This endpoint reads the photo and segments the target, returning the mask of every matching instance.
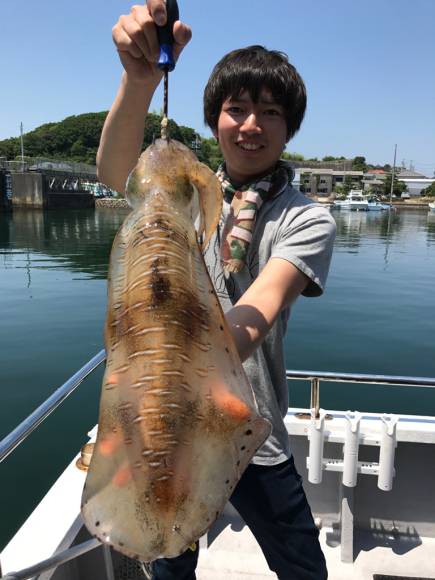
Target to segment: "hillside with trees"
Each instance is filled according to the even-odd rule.
[[[87,113],[75,116],[70,116],[59,122],[44,124],[34,130],[24,134],[23,138],[25,157],[37,157],[86,163],[95,165],[97,151],[102,128],[108,111],[93,113]],[[184,143],[194,149],[199,159],[215,170],[222,160],[222,156],[216,140],[212,138],[208,139],[200,137],[192,128],[179,125],[170,118],[169,123],[169,133],[171,137]],[[144,149],[152,143],[153,139],[160,136],[161,115],[154,113],[150,113],[146,116],[144,131]],[[18,159],[21,153],[20,138],[16,137],[0,141],[0,156],[9,159]]]
[[[44,124],[32,131],[24,134],[23,138],[25,155],[29,157],[40,157],[95,164],[95,158],[101,131],[107,112],[89,113],[68,117],[61,122]],[[20,155],[20,139],[16,137],[0,141],[0,155],[13,160]]]

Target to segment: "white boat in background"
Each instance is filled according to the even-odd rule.
[[[432,202],[428,204],[429,206],[429,211],[434,212],[435,212],[435,202]]]
[[[308,380],[311,384],[311,409],[289,409],[285,421],[297,467],[304,481],[304,486],[315,517],[331,580],[362,580],[396,578],[433,578],[435,567],[435,461],[435,417],[334,411],[325,411],[320,408],[320,383],[329,382],[360,383],[368,388],[374,384],[435,388],[435,378],[353,374],[309,371],[287,371],[288,380]],[[0,579],[15,580],[35,579],[44,580],[144,580],[150,578],[138,562],[121,555],[88,534],[80,515],[80,499],[85,478],[85,453],[74,458],[0,554]],[[229,503],[225,510],[200,542],[201,548],[197,580],[267,580],[275,578],[248,528]],[[4,460],[87,376],[105,360],[105,352],[101,351],[53,394],[9,435],[0,442],[0,462]],[[95,428],[89,435],[92,441],[96,435]]]
[[[336,209],[340,209],[356,211],[368,211],[368,199],[363,194],[362,190],[351,190],[348,195],[344,200],[336,200],[333,207]]]
[[[348,195],[344,200],[336,200],[333,205],[333,208],[338,209],[343,209],[355,211],[382,211],[392,209],[391,205],[382,203],[376,198],[372,198],[364,194],[362,190],[351,190]]]

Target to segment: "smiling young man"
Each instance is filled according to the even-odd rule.
[[[224,201],[221,221],[205,252],[204,257],[247,374],[255,393],[260,413],[272,423],[272,432],[244,473],[230,500],[255,535],[270,567],[281,580],[323,580],[327,578],[326,566],[309,506],[293,461],[284,420],[288,405],[283,342],[291,307],[300,294],[315,296],[322,294],[328,272],[335,232],[335,223],[327,210],[309,200],[291,186],[293,171],[280,157],[288,141],[299,129],[306,107],[305,85],[284,54],[257,45],[228,53],[214,68],[204,93],[204,116],[220,145],[225,162],[217,173],[223,189]],[[130,16],[121,16],[112,32],[124,70],[120,88],[105,123],[97,159],[99,179],[117,191],[124,191],[127,176],[136,163],[142,145],[145,114],[162,75],[156,65],[159,52],[155,24],[163,24],[166,17],[164,0],[149,0],[147,6],[133,6]],[[178,558],[157,560],[153,565],[154,580],[194,580],[198,554],[197,550],[189,550]],[[174,24],[175,52],[177,58],[192,36],[189,27],[179,21]]]
[[[282,152],[287,141],[287,130],[283,106],[276,103],[270,90],[264,87],[256,102],[247,90],[243,90],[238,96],[228,98],[223,102],[217,125],[213,132],[219,143],[226,162],[226,170],[234,182],[243,184],[273,170]]]

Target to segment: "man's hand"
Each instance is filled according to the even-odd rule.
[[[166,8],[164,0],[149,0],[145,5],[133,5],[129,15],[122,15],[112,30],[112,36],[122,64],[130,81],[157,86],[162,76],[162,72],[157,66],[160,50],[157,35],[156,25],[163,26],[166,22]],[[192,33],[190,27],[180,21],[176,21],[173,28],[174,42],[174,58],[177,59],[186,44],[190,41]]]

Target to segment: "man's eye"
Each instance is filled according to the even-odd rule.
[[[242,113],[242,108],[237,106],[231,106],[227,108],[227,112],[235,114],[239,114]]]
[[[268,109],[264,111],[265,114],[271,116],[277,116],[281,115],[281,112],[279,110],[273,109]]]

